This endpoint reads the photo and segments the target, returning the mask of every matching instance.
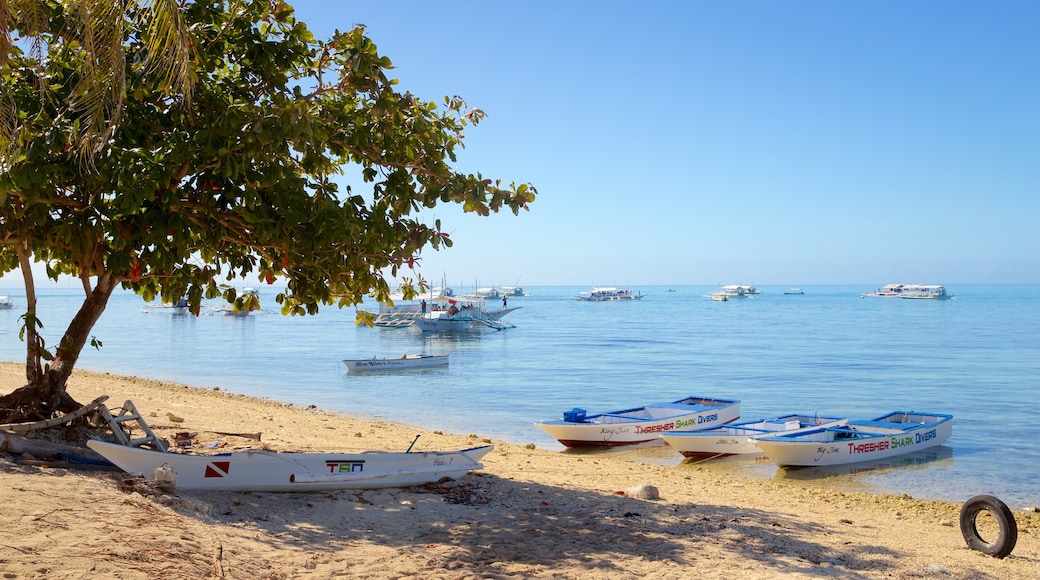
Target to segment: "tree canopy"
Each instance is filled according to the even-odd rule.
[[[446,203],[460,203],[467,212],[484,215],[507,208],[516,215],[534,201],[536,192],[530,184],[508,184],[453,169],[466,126],[478,124],[485,114],[454,95],[435,103],[399,90],[397,81],[386,76],[392,65],[359,25],[320,41],[295,17],[291,6],[278,0],[255,0],[250,2],[192,1],[179,9],[191,42],[193,89],[190,105],[149,69],[151,28],[139,25],[141,8],[131,3],[121,18],[126,67],[124,108],[119,125],[91,165],[76,162],[84,118],[63,105],[81,88],[80,77],[89,55],[77,40],[44,32],[44,51],[34,56],[9,43],[0,75],[3,96],[14,101],[20,123],[0,162],[0,272],[22,268],[29,303],[25,317],[28,383],[46,408],[62,405],[65,381],[114,289],[128,287],[148,300],[186,298],[194,313],[204,298],[236,298],[224,281],[252,276],[268,283],[284,278],[285,288],[276,298],[284,315],[314,314],[321,305],[354,305],[369,295],[386,302],[391,291],[387,279],[414,269],[423,249],[452,246],[438,219],[426,224],[422,210]],[[44,261],[49,276],[72,275],[82,280],[85,302],[53,352],[41,340],[29,268],[32,261]],[[364,187],[341,188],[337,180],[346,168],[362,176]],[[64,12],[54,9],[44,30],[60,30]],[[406,274],[406,291],[416,291]]]

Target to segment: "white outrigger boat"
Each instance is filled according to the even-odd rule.
[[[661,433],[704,429],[731,422],[739,418],[740,401],[690,396],[673,402],[656,403],[640,407],[592,415],[587,415],[583,409],[575,409],[563,413],[563,418],[534,423],[567,447],[606,446],[628,445],[657,440]]]
[[[434,368],[449,365],[449,358],[447,354],[432,355],[414,354],[406,354],[398,358],[343,359],[344,364],[348,367],[348,373],[371,372],[405,370]]]
[[[778,466],[829,466],[884,459],[941,445],[952,436],[953,415],[935,413],[906,411],[896,411],[871,420],[852,420],[841,426],[826,426],[785,434],[777,434],[756,439],[757,446]]]
[[[664,441],[685,457],[704,460],[736,455],[759,454],[762,452],[755,443],[758,438],[781,433],[790,434],[803,430],[844,425],[848,419],[822,417],[815,415],[790,414],[766,419],[737,422],[712,428],[694,431],[672,432],[660,436]]]
[[[635,293],[628,289],[620,290],[614,287],[594,287],[589,291],[580,292],[575,298],[579,301],[589,302],[618,301],[639,300],[644,296],[641,292]]]
[[[484,299],[475,299],[463,300],[450,298],[445,300],[445,304],[439,304],[433,309],[422,313],[413,319],[413,324],[424,332],[451,332],[490,329],[501,330],[515,326],[501,321],[505,315],[522,307],[505,308],[494,310],[487,310]]]
[[[494,448],[490,445],[451,452],[353,452],[349,453],[291,452],[281,453],[258,449],[211,455],[201,455],[154,451],[130,446],[92,440],[86,445],[126,472],[157,479],[162,468],[172,469],[177,489],[261,492],[294,492],[350,490],[407,487],[436,482],[444,478],[458,479],[472,470],[483,468],[481,459]]]
[[[860,297],[875,297],[892,298],[915,299],[931,299],[940,300],[951,299],[956,296],[948,294],[946,288],[941,285],[907,284],[890,284],[873,291],[863,293]]]

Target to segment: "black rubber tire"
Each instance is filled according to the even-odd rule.
[[[998,558],[1004,558],[1010,554],[1016,546],[1018,531],[1017,524],[1011,511],[1005,503],[995,497],[988,495],[979,495],[969,499],[963,504],[960,514],[960,529],[965,540],[970,548]],[[976,525],[977,516],[983,511],[988,511],[994,516],[999,524],[999,534],[996,540],[989,542],[984,541],[979,534]]]

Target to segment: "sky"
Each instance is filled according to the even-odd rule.
[[[758,285],[861,284],[869,288],[891,283],[981,284],[1040,283],[1040,35],[1040,3],[1020,1],[791,1],[498,2],[459,0],[448,3],[295,0],[297,15],[320,38],[362,23],[380,51],[393,62],[400,88],[428,101],[458,94],[488,117],[468,132],[456,169],[508,182],[532,183],[540,193],[528,212],[480,217],[449,205],[433,211],[455,243],[453,249],[423,252],[420,272],[428,279],[485,286],[749,284]]]

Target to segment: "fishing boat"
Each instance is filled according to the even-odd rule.
[[[756,438],[780,433],[791,434],[799,430],[810,429],[826,426],[838,426],[847,423],[847,419],[822,417],[814,415],[790,414],[770,418],[747,421],[735,422],[722,426],[694,431],[672,432],[660,435],[664,441],[685,457],[703,460],[737,455],[760,454],[761,450],[756,445]]]
[[[634,293],[629,289],[621,290],[614,287],[594,287],[589,291],[580,292],[575,298],[579,301],[590,302],[639,300],[644,296],[642,293]]]
[[[753,286],[741,285],[725,285],[718,290],[712,293],[712,297],[719,296],[726,297],[727,299],[751,297],[762,293]]]
[[[502,308],[495,310],[487,310],[484,299],[475,299],[467,300],[451,298],[446,298],[443,303],[439,302],[433,305],[432,309],[425,310],[412,319],[414,325],[424,332],[443,332],[476,331],[487,329],[496,330],[503,330],[515,326],[501,321],[503,316],[521,307]]]
[[[740,401],[691,396],[672,402],[656,403],[640,407],[590,415],[583,409],[576,408],[563,413],[563,418],[534,423],[567,447],[614,446],[635,444],[659,439],[659,435],[666,432],[705,429],[731,422],[739,418]]]
[[[10,296],[5,295],[0,297],[0,310],[12,309],[14,306],[14,302]]]
[[[719,293],[713,293],[711,296],[712,300],[717,302],[721,302],[728,301],[729,299],[726,295]]]
[[[494,448],[490,445],[449,452],[353,452],[349,453],[287,452],[281,453],[255,449],[212,455],[154,451],[130,446],[94,440],[87,442],[87,446],[124,471],[155,479],[168,468],[172,471],[177,489],[258,492],[296,492],[369,489],[407,487],[436,482],[444,478],[458,479],[470,471],[482,468],[481,459]]]
[[[432,355],[414,354],[406,354],[397,358],[381,358],[375,357],[367,359],[344,359],[343,363],[348,367],[348,373],[376,372],[420,369],[448,366],[449,358],[447,354]]]
[[[841,426],[826,426],[756,438],[756,445],[778,466],[827,466],[879,460],[941,445],[952,436],[953,421],[952,415],[935,413],[907,411],[895,411],[871,420],[851,420]]]
[[[948,293],[945,287],[941,285],[911,284],[889,284],[876,290],[863,293],[860,297],[874,297],[893,298],[916,299],[934,299],[938,300],[951,299],[956,296]]]

